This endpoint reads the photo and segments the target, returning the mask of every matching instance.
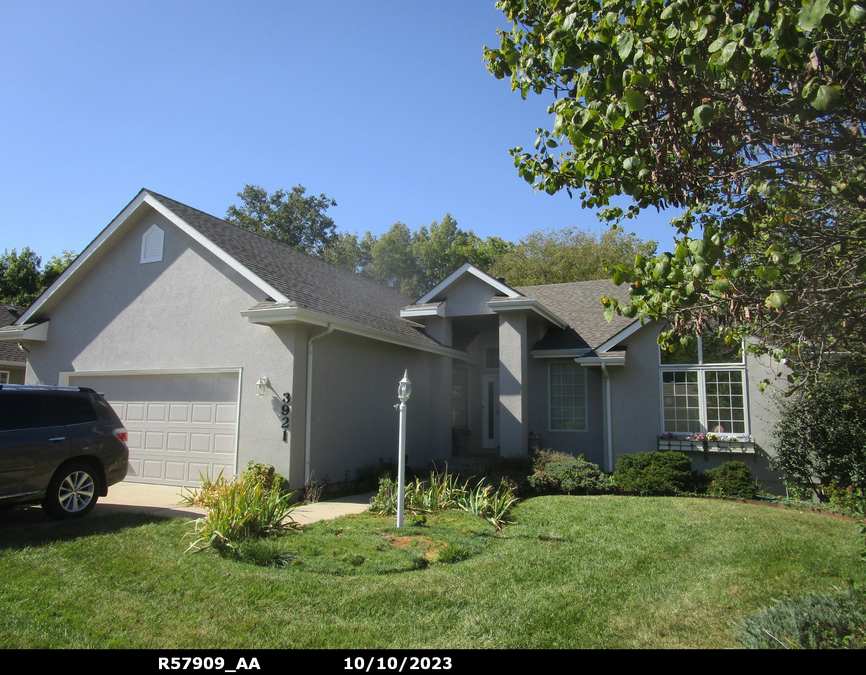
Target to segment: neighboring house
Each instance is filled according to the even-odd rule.
[[[601,294],[624,299],[628,289],[600,281],[513,288],[466,263],[418,301],[150,191],[142,190],[15,325],[0,330],[0,340],[19,342],[30,348],[26,382],[88,386],[104,393],[129,428],[131,459],[129,480],[182,485],[196,484],[200,473],[235,472],[249,460],[274,464],[297,488],[310,478],[351,481],[358,467],[397,457],[396,387],[406,369],[413,386],[408,408],[408,463],[413,466],[444,462],[457,454],[524,455],[532,444],[585,456],[611,472],[619,455],[673,446],[692,452],[696,468],[708,468],[731,456],[748,459],[764,480],[770,480],[762,454],[772,416],[756,383],[773,374],[754,360],[741,358],[707,343],[691,363],[662,364],[656,342],[659,326],[618,317],[608,324],[602,316]],[[715,430],[729,440],[709,444],[657,439],[661,432],[690,433]]]
[[[27,353],[15,343],[0,342],[0,384],[24,384],[27,358]],[[23,313],[23,308],[0,304],[0,328],[13,324]]]

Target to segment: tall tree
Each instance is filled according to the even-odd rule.
[[[758,0],[753,2],[682,0],[504,0],[498,3],[514,27],[501,35],[500,48],[484,50],[490,71],[499,78],[507,77],[521,94],[552,92],[553,128],[539,129],[535,152],[512,150],[520,176],[540,191],[577,193],[583,205],[604,208],[603,216],[614,224],[648,208],[683,207],[686,214],[672,221],[680,235],[672,251],[614,268],[614,281],[631,284],[631,302],[607,301],[607,313],[669,318],[672,330],[662,335],[664,345],[690,342],[692,335],[719,326],[728,339],[757,334],[766,348],[782,349],[808,375],[819,373],[829,351],[866,355],[866,32],[866,5],[860,0]],[[609,207],[612,196],[629,195],[634,201],[625,211]]]
[[[550,284],[599,279],[606,277],[611,266],[630,263],[636,255],[650,256],[655,252],[656,241],[643,242],[634,233],[626,233],[623,229],[607,230],[598,235],[590,231],[576,228],[565,228],[558,230],[540,230],[531,233],[496,259],[489,271],[492,275],[504,278],[511,286]]]
[[[336,206],[336,202],[324,194],[306,196],[306,189],[300,185],[293,187],[290,192],[280,189],[270,195],[262,187],[247,184],[237,195],[242,201],[241,206],[233,205],[227,209],[226,220],[238,226],[269,238],[283,244],[320,257],[323,251],[334,239],[336,227],[332,218],[326,215],[328,208]]]
[[[28,307],[55,281],[75,258],[75,252],[64,251],[61,257],[53,256],[42,270],[41,265],[41,258],[27,246],[19,254],[14,248],[11,252],[7,250],[0,256],[0,302],[21,307]]]

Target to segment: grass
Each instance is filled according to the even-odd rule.
[[[367,514],[318,523],[276,540],[288,563],[275,569],[229,560],[209,553],[187,554],[188,521],[118,514],[25,530],[5,527],[0,544],[0,647],[249,648],[733,648],[730,622],[789,594],[824,592],[866,581],[866,566],[859,560],[855,523],[810,513],[715,500],[656,498],[552,496],[529,499],[513,509],[513,523],[499,533],[491,525],[459,512],[426,515],[426,522],[394,532],[393,519]]]

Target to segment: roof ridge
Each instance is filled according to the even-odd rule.
[[[144,187],[147,193],[163,200],[175,203],[185,208],[218,221],[239,231],[258,237],[269,245],[278,246],[292,252],[292,255],[302,255],[317,263],[329,266],[343,274],[351,275],[355,279],[382,290],[388,291],[407,299],[412,303],[414,299],[386,285],[347,269],[298,249],[274,240],[259,233],[248,230],[200,209],[188,205]]]

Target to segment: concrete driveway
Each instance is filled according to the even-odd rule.
[[[123,482],[110,487],[108,496],[101,498],[88,518],[114,512],[128,512],[133,511],[146,512],[167,517],[198,518],[206,512],[202,509],[180,506],[181,488],[170,486]],[[298,507],[292,514],[295,520],[302,524],[331,519],[344,515],[360,513],[367,509],[372,493],[367,493]],[[23,506],[10,509],[0,510],[0,526],[9,525],[36,524],[42,522],[56,522],[49,518],[39,506]]]

